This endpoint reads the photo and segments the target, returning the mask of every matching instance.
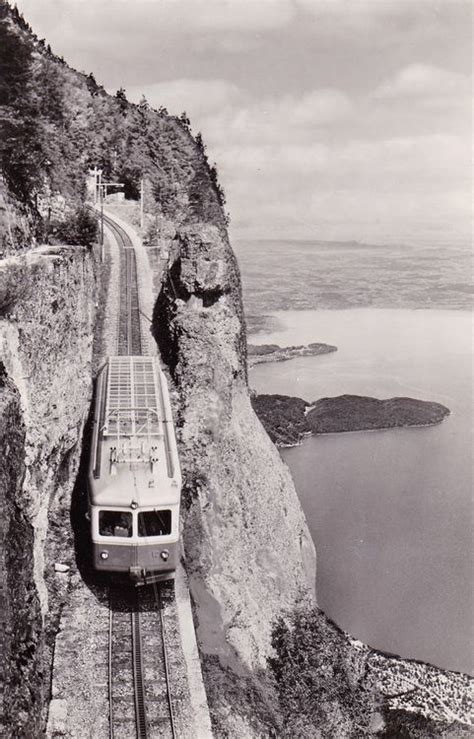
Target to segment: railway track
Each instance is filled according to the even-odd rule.
[[[153,590],[109,590],[109,739],[129,739],[134,736],[140,739],[159,737],[166,739],[176,739],[175,720],[170,688],[170,673],[166,643],[166,636],[161,591],[159,587]]]
[[[142,351],[140,324],[140,313],[137,276],[136,258],[133,244],[128,234],[110,218],[104,214],[104,222],[113,234],[119,246],[120,260],[120,310],[118,326],[117,353],[121,355],[140,355]]]
[[[170,683],[170,674],[167,650],[161,584],[156,584],[151,588],[137,590],[125,585],[123,590],[109,589],[109,647],[108,651],[109,739],[129,739],[135,735],[138,739],[150,739],[154,737],[176,739],[175,721]],[[117,354],[139,356],[142,352],[136,260],[133,244],[127,233],[109,217],[104,214],[104,222],[113,234],[119,246],[120,256],[120,310],[117,341]]]

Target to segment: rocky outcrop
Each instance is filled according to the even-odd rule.
[[[270,395],[263,394],[252,397],[253,407],[273,442],[281,447],[299,445],[305,436],[316,434],[417,426],[427,426],[439,423],[450,413],[449,409],[439,403],[401,397],[383,400],[363,396],[347,395],[321,399],[310,404],[301,398],[274,394]]]
[[[172,256],[154,311],[153,328],[161,353],[179,390],[180,400],[177,412],[180,454],[184,475],[183,506],[185,510],[183,532],[187,569],[194,602],[198,637],[204,658],[217,658],[222,669],[229,669],[236,675],[263,668],[270,651],[271,629],[275,618],[299,599],[311,599],[315,573],[314,547],[288,470],[262,428],[251,407],[247,382],[245,329],[242,312],[239,271],[227,239],[218,228],[203,223],[178,233],[169,249]],[[227,699],[221,692],[221,705]]]
[[[3,572],[5,580],[6,640],[4,655],[4,719],[6,736],[40,736],[45,704],[48,697],[50,653],[58,608],[67,587],[67,579],[54,573],[54,561],[68,562],[74,556],[69,518],[70,496],[78,460],[82,428],[91,391],[91,358],[95,295],[93,260],[90,252],[80,247],[36,248],[25,255],[6,258],[0,268],[0,337],[2,377],[0,384],[0,457],[4,462],[0,476],[0,505],[3,515]]]

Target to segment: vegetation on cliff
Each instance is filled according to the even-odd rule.
[[[427,426],[439,423],[450,413],[449,409],[439,403],[402,397],[383,400],[363,396],[347,395],[321,399],[311,403],[296,397],[263,394],[252,397],[253,407],[270,437],[279,446],[288,446],[300,443],[304,436],[315,434],[392,428],[396,427]]]
[[[275,624],[273,634],[274,657],[269,659],[269,668],[278,690],[281,728],[278,735],[284,737],[302,737],[316,736],[333,738],[360,737],[449,737],[470,735],[470,723],[473,705],[471,695],[474,682],[469,676],[440,669],[417,660],[406,660],[394,655],[385,654],[355,640],[337,626],[318,608],[301,606]]]
[[[365,655],[354,650],[345,635],[318,608],[299,608],[293,612],[289,619],[279,620],[273,631],[273,644],[276,655],[268,661],[277,684],[284,729],[281,735],[287,737],[306,737],[310,736],[335,737],[371,736],[374,723],[377,703],[375,686],[366,673]]]

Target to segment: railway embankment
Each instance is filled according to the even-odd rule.
[[[47,702],[53,637],[61,605],[68,587],[68,576],[54,571],[54,563],[69,563],[74,555],[69,520],[70,496],[80,451],[80,441],[91,393],[92,330],[94,321],[96,287],[92,253],[83,247],[37,247],[28,252],[6,258],[0,266],[0,357],[1,361],[0,402],[0,455],[2,466],[0,493],[4,535],[2,548],[5,610],[4,689],[3,722],[12,736],[39,736]]]

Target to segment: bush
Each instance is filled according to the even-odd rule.
[[[47,235],[48,242],[75,245],[79,245],[91,247],[97,241],[98,233],[98,223],[96,215],[85,206],[81,205],[65,220],[56,220],[50,222]]]
[[[359,737],[371,735],[371,722],[375,711],[376,692],[366,674],[366,653],[355,650],[344,633],[317,608],[299,607],[287,621],[280,619],[273,630],[272,643],[277,656],[268,661],[278,686],[280,706],[284,719],[284,737],[299,737],[320,736],[328,739],[338,737]]]

